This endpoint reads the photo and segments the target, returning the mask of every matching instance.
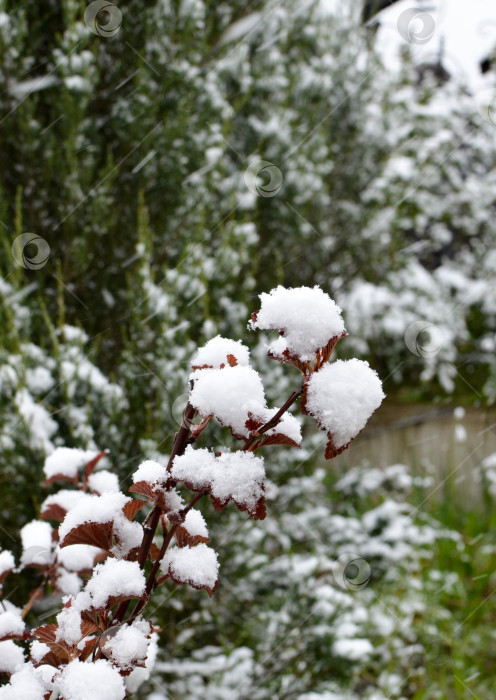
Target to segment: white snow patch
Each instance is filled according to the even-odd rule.
[[[133,483],[137,483],[141,481],[144,481],[151,484],[163,483],[167,478],[167,472],[163,465],[153,460],[146,460],[140,464],[140,465],[133,475]]]
[[[47,691],[41,672],[30,663],[22,666],[11,676],[10,683],[0,689],[0,700],[43,700]],[[7,641],[2,644],[8,644]]]
[[[275,357],[281,357],[286,348],[290,354],[296,355],[303,361],[311,361],[318,350],[327,345],[330,339],[341,335],[345,329],[340,307],[318,286],[313,287],[285,288],[279,285],[268,294],[264,293],[260,294],[261,306],[255,320],[249,323],[252,329],[273,330],[280,330],[283,336],[269,346],[269,350]]]
[[[239,341],[235,341],[231,339],[224,338],[218,335],[208,341],[204,346],[198,349],[191,362],[193,367],[202,367],[205,365],[212,368],[220,369],[222,365],[228,365],[228,355],[234,356],[238,365],[245,366],[249,366],[249,349]]]
[[[79,469],[97,456],[98,452],[94,451],[87,451],[76,448],[59,447],[51,454],[47,457],[43,468],[47,479],[60,474],[72,479],[77,477]]]
[[[16,668],[24,663],[24,653],[21,647],[17,646],[13,640],[9,640],[5,641],[0,641],[0,672],[12,674]],[[4,693],[3,699],[8,700],[8,696]],[[2,696],[2,689],[0,689],[0,699]]]
[[[191,375],[194,385],[190,393],[190,402],[204,418],[212,414],[224,425],[231,428],[236,435],[248,437],[250,433],[245,424],[249,413],[257,414],[265,409],[266,405],[263,385],[260,376],[253,368],[245,366],[227,367],[220,369],[210,369],[198,370]]]
[[[21,566],[24,567],[30,565],[47,565],[52,560],[52,528],[50,524],[42,521],[34,520],[24,526],[20,531],[23,549],[21,560]]]
[[[320,426],[331,434],[334,444],[338,448],[346,444],[360,432],[372,414],[380,405],[384,396],[381,382],[376,372],[372,370],[367,362],[355,359],[345,361],[341,360],[326,365],[312,375],[308,384],[307,409],[317,420]]]
[[[9,550],[0,551],[0,577],[7,572],[13,570],[15,567],[15,562],[14,558],[12,554]]]
[[[98,609],[106,606],[110,597],[128,596],[131,597],[139,597],[143,594],[146,582],[144,575],[139,566],[138,562],[134,562],[112,559],[108,559],[103,563],[96,566],[93,574],[86,586],[85,592],[91,596],[91,606]],[[79,598],[80,602],[85,599]]]
[[[81,620],[82,622],[80,611],[72,605],[69,607],[64,607],[56,618],[58,625],[58,629],[56,633],[56,641],[64,641],[70,645],[76,645],[80,640],[82,635],[81,628]]]
[[[65,700],[108,700],[122,700],[125,696],[125,688],[123,680],[118,672],[107,660],[101,659],[91,663],[84,663],[76,659],[65,666],[57,683],[57,687]]]
[[[96,492],[101,495],[105,493],[114,493],[119,492],[119,483],[117,475],[107,470],[102,470],[92,473],[88,479],[88,483],[90,490]]]
[[[216,553],[213,549],[202,543],[194,547],[187,546],[180,548],[175,547],[167,551],[161,563],[161,569],[164,574],[170,573],[176,580],[198,587],[214,588],[217,581],[219,566]]]
[[[195,509],[191,509],[187,514],[183,523],[182,526],[192,536],[198,536],[208,538],[208,532],[205,520],[201,512]]]
[[[255,508],[257,502],[263,495],[263,482],[265,475],[263,458],[256,456],[250,452],[223,453],[217,458],[205,448],[195,450],[189,445],[184,454],[175,458],[171,472],[172,477],[180,481],[185,481],[198,490],[209,488],[213,497],[224,503],[231,499],[251,510]]]

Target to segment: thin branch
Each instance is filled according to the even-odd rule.
[[[184,412],[180,428],[175,437],[173,448],[167,468],[170,473],[175,456],[182,455],[188,443],[193,419],[197,410],[188,402]],[[145,520],[146,524],[144,528],[144,534],[138,556],[138,562],[141,569],[143,569],[149,554],[150,548],[158,526],[162,512],[159,506],[155,504]],[[122,621],[129,607],[130,600],[120,602],[116,610],[112,620],[113,625]]]
[[[170,543],[180,523],[175,523],[170,528],[165,535],[157,560],[155,561],[146,583],[145,593],[138,603],[130,618],[127,622],[130,623],[139,615],[146,605],[150,595],[157,586],[156,578],[161,562]],[[198,493],[194,497],[181,512],[183,523],[188,511],[207,493],[202,491]]]
[[[303,386],[298,390],[294,391],[283,405],[271,419],[259,429],[257,430],[255,435],[254,435],[248,440],[243,448],[244,451],[249,451],[253,444],[257,441],[258,437],[277,425],[280,421],[283,415],[298,398],[303,393]]]

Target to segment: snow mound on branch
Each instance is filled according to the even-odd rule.
[[[128,693],[134,693],[137,691],[144,681],[148,680],[153,669],[158,651],[158,635],[155,631],[151,636],[149,643],[148,652],[144,667],[137,667],[128,675],[124,679]]]
[[[136,522],[131,522],[127,519],[122,510],[125,504],[133,500],[120,492],[116,493],[106,493],[101,496],[95,495],[86,495],[77,501],[73,508],[68,511],[59,529],[59,535],[61,543],[72,530],[86,523],[98,523],[102,524],[113,522],[113,531],[119,541],[119,545],[112,548],[112,553],[117,556],[124,556],[133,548],[141,544],[142,534],[142,529],[140,524]]]
[[[315,417],[321,428],[331,434],[335,447],[339,448],[345,445],[361,431],[372,414],[380,405],[385,395],[382,389],[382,384],[376,372],[372,370],[367,362],[356,359],[346,361],[338,360],[331,364],[327,364],[318,371],[313,373],[307,385],[306,410]]]
[[[37,663],[41,661],[44,656],[50,652],[50,648],[46,643],[41,642],[37,639],[34,639],[30,646],[30,654],[31,658]]]
[[[145,663],[147,657],[150,640],[147,638],[151,635],[150,623],[141,619],[134,621],[131,625],[123,624],[116,629],[111,627],[103,643],[103,650],[106,656],[122,669],[130,671],[139,663]]]
[[[133,483],[144,481],[150,484],[155,484],[164,482],[167,478],[167,472],[163,465],[153,460],[146,460],[140,464],[140,465],[133,475]]]
[[[100,470],[90,475],[88,479],[88,483],[90,490],[96,492],[100,495],[104,493],[114,493],[119,492],[119,483],[117,475],[107,470]]]
[[[56,553],[58,562],[68,571],[77,572],[92,569],[94,564],[95,558],[98,554],[103,552],[103,550],[95,546],[83,544],[74,544],[63,548],[59,548]]]
[[[171,472],[173,478],[191,485],[192,489],[199,490],[206,489],[211,493],[212,497],[224,505],[231,499],[241,506],[251,511],[255,511],[257,503],[263,496],[263,482],[265,475],[263,458],[256,456],[250,452],[227,452],[217,457],[206,448],[195,450],[192,446],[188,446],[183,455],[175,458]]]
[[[16,668],[24,663],[24,651],[11,640],[0,642],[0,672],[13,674]],[[4,698],[8,700],[8,695],[2,695],[2,689],[0,689],[0,698]]]
[[[4,610],[2,605],[0,602],[0,639],[12,636],[22,636],[25,629],[25,624],[20,615],[14,610]]]
[[[285,350],[291,355],[295,355],[302,361],[311,361],[322,347],[326,346],[330,339],[341,335],[345,330],[340,307],[318,286],[313,287],[285,288],[280,285],[268,293],[259,294],[262,306],[248,326],[254,329],[281,331],[282,336],[269,345],[269,350],[274,357],[282,358]]]
[[[203,543],[193,547],[186,546],[181,548],[175,547],[167,551],[161,563],[161,569],[164,574],[170,574],[174,581],[188,583],[197,588],[204,587],[211,590],[215,587],[218,576],[219,565],[216,552],[205,544]]]
[[[0,551],[0,577],[7,572],[12,571],[15,567],[15,562],[14,558],[12,554],[9,550]]]
[[[57,568],[56,588],[64,595],[76,595],[81,589],[83,582],[81,578],[74,572],[69,572],[62,567]]]
[[[245,425],[250,412],[257,415],[266,408],[266,404],[263,385],[260,376],[253,368],[245,366],[227,366],[222,369],[210,369],[198,370],[191,374],[191,378],[194,382],[189,401],[202,417],[213,415],[224,425],[231,428],[234,434],[241,437],[248,437],[250,432]]]
[[[240,366],[249,366],[249,349],[239,341],[235,341],[231,339],[224,338],[219,335],[210,340],[202,347],[198,349],[191,362],[193,368],[197,369],[205,366],[218,369],[229,364],[228,355],[232,355]]]
[[[58,626],[56,634],[56,641],[64,641],[70,645],[75,645],[80,641],[82,636],[81,625],[81,613],[77,608],[71,605],[70,607],[64,607],[56,618]]]
[[[195,509],[191,509],[186,515],[184,522],[182,523],[182,527],[187,531],[189,535],[208,538],[208,532],[205,520],[201,512]]]
[[[21,566],[36,565],[40,566],[49,564],[52,558],[52,528],[50,524],[42,521],[34,520],[24,526],[20,531],[23,549],[21,560]]]
[[[77,477],[79,469],[98,455],[97,451],[87,451],[75,448],[60,447],[55,449],[53,453],[47,457],[43,468],[46,478],[49,479],[60,474],[72,479]]]
[[[41,672],[34,668],[32,664],[25,664],[11,676],[10,683],[6,686],[0,688],[0,700],[44,700],[47,688],[42,678]],[[66,700],[72,700],[68,696]],[[7,642],[2,643],[7,645]]]
[[[58,688],[65,700],[101,700],[123,700],[126,691],[123,680],[119,673],[108,661],[101,659],[91,663],[82,663],[76,658],[64,668],[57,684]]]
[[[109,559],[102,563],[97,565],[92,576],[88,582],[82,596],[78,598],[80,602],[86,602],[88,593],[91,598],[91,606],[98,609],[106,607],[109,598],[122,596],[129,597],[139,597],[144,593],[146,581],[144,575],[139,566],[138,562],[132,562],[123,560]]]
[[[53,505],[60,506],[63,510],[67,511],[74,507],[76,504],[87,496],[83,491],[77,490],[62,489],[55,494],[48,496],[43,502],[41,508],[41,516],[48,512],[49,508]]]
[[[297,418],[290,413],[286,412],[281,418],[280,422],[274,427],[269,430],[264,434],[270,437],[277,434],[282,434],[288,437],[300,446],[302,439],[301,426]],[[267,409],[258,416],[265,424],[278,412],[279,408],[276,407],[271,409]]]

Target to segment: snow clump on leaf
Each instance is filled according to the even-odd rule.
[[[237,365],[244,366],[249,366],[249,349],[239,341],[235,341],[231,339],[224,338],[218,335],[207,342],[203,347],[199,348],[192,360],[192,368],[195,369],[209,368],[220,369],[227,365],[233,366]]]
[[[181,548],[175,547],[168,550],[161,564],[161,570],[177,584],[188,583],[195,589],[206,589],[210,596],[216,589],[219,566],[216,552],[205,544],[200,544],[193,547],[186,546]]]
[[[265,475],[263,459],[250,452],[223,453],[218,457],[205,448],[195,450],[189,445],[184,454],[175,458],[171,472],[173,478],[184,482],[191,490],[198,491],[204,490],[210,492],[215,507],[220,510],[232,499],[240,510],[246,511],[254,518],[263,519],[265,515],[263,482]]]
[[[296,356],[303,362],[312,361],[319,350],[327,345],[332,338],[340,337],[345,331],[344,323],[339,306],[318,286],[313,287],[285,288],[280,285],[268,294],[263,292],[260,296],[261,308],[253,316],[249,325],[252,329],[271,330],[279,330],[282,335],[269,346],[270,354],[278,358],[283,358],[285,352],[291,356]]]
[[[251,412],[256,415],[266,409],[266,403],[263,384],[259,374],[253,368],[246,366],[227,366],[222,369],[210,369],[198,370],[191,375],[194,385],[190,393],[190,404],[205,418],[213,414],[224,426],[230,427],[236,437],[248,437],[251,431],[245,426]]]
[[[337,451],[346,446],[361,431],[372,414],[380,405],[385,395],[382,389],[382,384],[376,372],[372,370],[367,362],[356,359],[346,361],[338,360],[331,364],[327,364],[318,371],[313,373],[307,385],[304,400],[304,409],[315,418],[322,429],[327,431],[333,446]],[[330,450],[328,445],[327,457]]]
[[[77,480],[79,469],[98,455],[97,451],[88,451],[75,448],[60,447],[55,449],[53,453],[46,458],[43,470],[48,481],[58,476],[62,476],[69,480]]]
[[[65,700],[87,700],[91,698],[95,700],[122,700],[126,693],[124,682],[118,671],[106,660],[100,659],[91,663],[83,663],[76,658],[65,667],[58,681],[57,686]]]
[[[80,598],[81,602],[87,602],[87,593],[91,598],[90,604],[92,608],[103,609],[108,605],[109,599],[140,597],[144,593],[146,581],[144,575],[137,562],[109,559],[103,563],[96,565],[93,574]]]

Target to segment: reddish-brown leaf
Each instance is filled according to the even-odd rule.
[[[51,650],[41,657],[39,661],[32,660],[33,665],[36,667],[43,665],[49,665],[57,668],[60,662],[60,657]]]
[[[104,450],[94,457],[93,459],[86,463],[84,469],[85,479],[86,481],[93,472],[98,463],[102,458],[108,454],[108,450]]]
[[[239,511],[248,513],[249,516],[256,520],[262,520],[266,518],[265,497],[263,496],[256,502],[255,507],[251,508],[245,504],[241,504],[232,499]],[[219,512],[223,510],[231,499],[225,500],[221,500],[216,498],[210,494],[213,506]]]
[[[98,642],[99,638],[95,637],[96,638],[85,640],[83,643],[83,647],[79,654],[79,660],[83,662],[87,660],[93,652]]]
[[[148,554],[148,558],[152,561],[156,561],[160,555],[160,549],[153,541],[152,543]]]
[[[82,610],[81,613],[81,617],[83,621],[84,622],[82,623],[87,622],[94,625],[98,630],[98,616],[95,610]]]
[[[95,622],[83,619],[81,623],[81,627],[82,637],[86,637],[87,636],[95,633],[99,631],[99,629]]]
[[[262,447],[270,445],[282,445],[295,447],[300,448],[300,445],[289,437],[281,433],[276,433],[272,435],[265,435],[260,443],[256,447],[257,450]]]
[[[231,354],[227,354],[227,359],[229,366],[233,367],[238,365],[236,364],[238,364],[237,360],[235,356]]]
[[[155,497],[155,494],[152,486],[148,482],[144,481],[140,481],[135,483],[130,486],[128,490],[134,493],[138,493],[145,496],[150,500],[153,501]]]
[[[133,520],[137,512],[146,505],[147,505],[147,501],[140,499],[135,499],[128,502],[124,505],[123,510],[125,516],[131,521]]]
[[[192,438],[195,440],[200,436],[207,426],[209,422],[213,417],[213,414],[204,418],[197,424],[193,425],[192,430]]]
[[[88,522],[80,525],[72,529],[64,538],[60,545],[62,547],[74,544],[89,544],[103,549],[109,551],[112,545],[113,522],[99,523]]]
[[[201,543],[208,543],[210,538],[199,535],[192,535],[182,526],[178,526],[175,532],[175,536],[177,543],[179,547],[190,546],[195,546]]]
[[[52,662],[50,665],[58,666],[69,662],[69,656],[67,644],[61,641],[60,642],[56,641],[56,632],[58,627],[55,623],[51,623],[37,628],[31,633],[40,641],[48,645],[53,656]]]
[[[46,644],[52,643],[56,641],[56,633],[58,626],[54,623],[50,623],[34,629],[32,633],[38,640]]]
[[[44,486],[47,487],[53,483],[59,481],[69,482],[78,484],[79,479],[77,473],[74,477],[70,477],[64,474],[56,474],[44,481]]]
[[[45,507],[41,513],[39,518],[46,520],[54,520],[62,522],[65,517],[67,510],[58,504],[52,503]]]
[[[326,447],[325,456],[326,459],[329,460],[337,456],[346,450],[349,446],[351,441],[340,447],[336,449],[331,433],[328,433],[328,442]]]
[[[188,584],[193,588],[197,590],[205,590],[211,598],[213,596],[217,588],[218,584],[218,579],[213,587],[209,587],[205,585],[199,585],[190,581],[185,581],[175,577],[172,571],[169,571],[168,577],[177,585],[181,585]]]

